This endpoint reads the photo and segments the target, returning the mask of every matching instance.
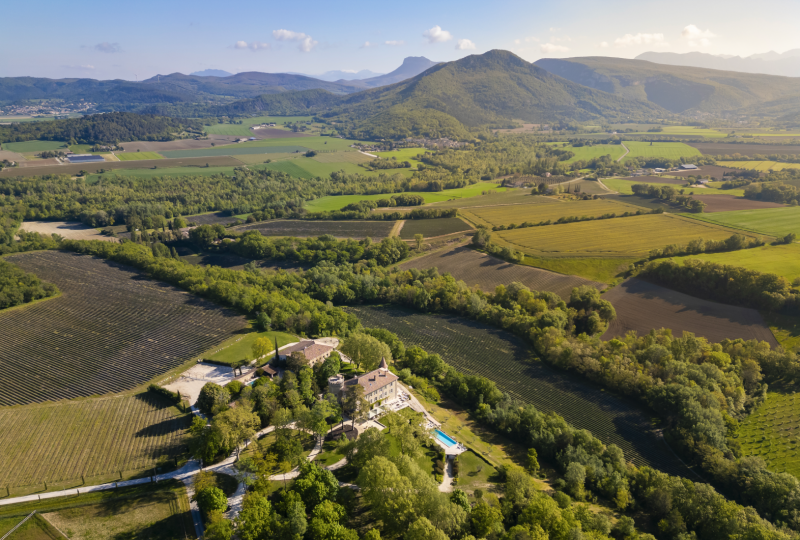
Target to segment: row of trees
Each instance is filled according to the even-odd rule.
[[[737,233],[724,240],[714,240],[698,239],[692,240],[686,245],[674,244],[670,244],[662,248],[655,248],[649,252],[649,257],[652,259],[658,258],[705,253],[735,251],[763,246],[766,243],[761,239],[752,238]]]
[[[699,200],[691,198],[691,195],[683,195],[685,189],[678,190],[669,185],[635,184],[631,186],[633,194],[642,197],[655,198],[683,206],[692,212],[702,213],[706,204]]]

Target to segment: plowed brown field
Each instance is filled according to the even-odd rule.
[[[704,337],[713,342],[718,342],[724,339],[755,339],[768,342],[773,346],[778,346],[777,341],[758,312],[752,309],[726,305],[697,298],[634,278],[631,278],[603,295],[604,299],[609,300],[615,307],[617,316],[602,337],[605,340],[623,336],[632,329],[640,335],[648,333],[651,329],[670,328],[675,336],[681,336],[684,331],[691,332],[700,337]]]

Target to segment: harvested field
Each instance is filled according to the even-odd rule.
[[[185,430],[190,416],[181,413],[162,397],[147,391],[130,396],[68,401],[55,404],[38,405],[0,409],[0,484],[12,486],[30,486],[47,481],[51,487],[59,482],[108,474],[113,474],[119,479],[118,471],[141,471],[172,460],[183,452]]]
[[[736,153],[747,156],[777,154],[800,154],[800,145],[755,144],[717,143],[708,142],[710,143],[686,143],[706,155],[732,155]]]
[[[29,232],[34,232],[45,235],[58,234],[66,239],[81,240],[100,240],[117,242],[115,238],[103,235],[96,229],[87,226],[79,222],[51,222],[31,221],[29,222],[23,222],[20,229]]]
[[[0,150],[0,161],[6,160],[16,162],[20,162],[26,160],[22,154],[16,152],[4,150]]]
[[[0,387],[0,405],[24,404],[75,398],[130,390],[171,369],[178,367],[194,356],[225,340],[231,333],[246,326],[245,317],[163,283],[149,280],[139,272],[124,266],[83,255],[49,251],[13,255],[5,258],[27,271],[33,272],[43,280],[56,284],[63,293],[60,297],[0,314],[0,326],[5,330],[0,341],[0,365],[3,369]]]
[[[59,165],[62,163],[56,158],[52,158],[42,159],[34,158],[36,159],[22,161],[18,162],[18,166],[22,168],[33,167],[49,167]]]
[[[647,464],[673,474],[687,474],[686,470],[668,449],[654,435],[648,417],[640,411],[636,405],[616,397],[564,372],[560,372],[533,357],[532,352],[523,341],[506,332],[458,317],[420,314],[412,311],[387,306],[359,307],[347,308],[358,317],[365,326],[385,328],[398,334],[407,347],[417,345],[432,353],[439,353],[448,364],[467,374],[484,376],[495,382],[499,389],[546,412],[554,411],[578,428],[587,429],[606,444],[614,443],[624,450],[626,459],[637,464]]]
[[[603,336],[605,340],[622,336],[633,329],[640,335],[648,333],[651,329],[670,328],[675,336],[680,336],[684,331],[691,332],[712,342],[718,342],[724,339],[755,339],[768,342],[773,346],[779,345],[762,317],[756,310],[723,304],[700,299],[635,278],[631,278],[604,294],[603,298],[610,301],[615,307],[617,316]]]
[[[555,221],[563,217],[597,217],[607,214],[614,214],[620,215],[626,212],[636,213],[643,210],[639,207],[631,206],[620,202],[600,199],[587,201],[575,200],[562,201],[558,204],[548,205],[537,204],[533,205],[495,206],[488,207],[472,208],[461,212],[464,217],[476,225],[499,226],[519,225],[525,222],[536,224],[540,222]]]
[[[568,184],[563,184],[562,187],[568,189],[570,193],[575,193],[575,186],[577,185],[580,193],[584,193],[589,195],[602,194],[608,193],[608,190],[604,189],[598,182],[589,180],[580,180],[582,181],[572,182]]]
[[[776,203],[746,199],[742,197],[735,197],[731,195],[693,195],[693,199],[699,200],[706,204],[703,213],[708,213],[743,210],[784,207],[786,205]]]
[[[601,289],[606,285],[574,276],[560,274],[532,267],[512,264],[492,256],[474,250],[465,246],[450,250],[444,250],[407,261],[399,265],[400,270],[406,270],[411,268],[424,269],[435,267],[442,273],[450,273],[458,280],[462,280],[469,286],[477,285],[484,291],[492,293],[497,285],[507,285],[513,282],[519,282],[534,290],[549,291],[567,299],[573,288],[583,285],[591,285]]]
[[[195,167],[241,166],[242,162],[228,156],[213,157],[128,161],[91,163],[61,165],[57,167],[39,167],[11,168],[0,171],[0,177],[33,176],[52,174],[60,174],[75,175],[84,170],[90,173],[98,173],[101,169],[111,174],[114,170],[135,169],[154,169],[184,167],[197,168]],[[186,174],[192,174],[192,170],[188,168]]]
[[[675,212],[681,212],[685,211],[685,208],[675,205],[670,204],[658,199],[651,199],[633,195],[614,193],[610,193],[602,196],[603,199],[611,201],[616,201],[639,207],[643,209],[656,209],[661,208],[667,211],[673,208]]]
[[[698,227],[699,220],[684,218],[669,214],[656,214],[592,221],[578,222],[495,232],[497,238],[514,248],[530,254],[553,256],[645,256],[652,249],[675,243],[684,245],[696,238],[723,240],[741,231],[718,226]]]
[[[321,163],[351,163],[356,164],[368,162],[375,159],[365,154],[357,151],[339,151],[333,152],[319,153],[315,156],[312,159]]]
[[[207,139],[198,140],[192,139],[185,139],[170,141],[139,141],[120,143],[125,152],[157,152],[179,150],[210,148],[214,145],[218,146],[226,144],[234,143],[237,137],[211,134]]]
[[[394,225],[394,221],[330,221],[308,220],[275,220],[240,226],[234,229],[239,232],[250,230],[258,230],[263,236],[280,236],[313,237],[329,234],[339,238],[347,238],[362,239],[366,237],[382,239],[388,236]]]
[[[661,184],[686,185],[687,181],[683,179],[671,178],[660,176],[649,176],[629,177],[623,177],[618,180],[625,180],[634,183]]]
[[[692,176],[710,176],[717,180],[722,180],[722,178],[725,174],[737,170],[727,167],[715,166],[707,165],[699,166],[699,169],[695,171],[672,171],[668,173],[669,175],[685,177]]]
[[[193,158],[223,156],[248,155],[257,154],[286,153],[298,153],[307,151],[306,147],[294,145],[276,146],[245,146],[241,145],[218,146],[215,148],[208,148],[193,150],[184,150],[164,151],[160,153],[167,158]]]
[[[119,153],[115,154],[119,161],[124,161],[154,160],[164,159],[162,156],[156,152],[127,152],[123,153]]]
[[[455,218],[422,219],[414,220],[406,220],[404,225],[399,234],[400,238],[405,239],[414,239],[414,234],[422,234],[426,238],[442,236],[459,232],[468,231],[472,230],[471,226],[461,219]]]
[[[453,200],[448,200],[434,203],[435,208],[470,208],[488,206],[523,204],[559,204],[558,200],[554,198],[538,195],[531,195],[531,190],[527,188],[511,188],[504,192],[496,191],[492,191],[485,195],[476,195],[470,198],[465,198]]]
[[[240,219],[233,215],[229,215],[225,212],[221,211],[219,212],[215,212],[193,215],[184,217],[187,223],[195,223],[198,225],[210,225],[221,224],[226,225],[237,222],[243,223],[243,220]]]

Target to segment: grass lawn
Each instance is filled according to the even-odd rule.
[[[494,491],[502,483],[499,477],[497,469],[489,464],[488,462],[470,450],[458,456],[459,467],[458,482],[457,481],[458,488],[463,490],[468,493],[472,493],[476,489],[482,489],[486,491]]]
[[[749,210],[742,210],[704,214],[686,214],[687,217],[707,222],[740,229],[747,231],[779,237],[792,233],[800,234],[800,207],[782,207],[778,208],[768,208]]]
[[[337,441],[326,441],[323,445],[323,450],[313,461],[322,467],[326,467],[338,462],[345,457],[345,456],[336,452]]]
[[[659,142],[625,141],[624,144],[631,151],[625,156],[625,160],[632,158],[650,158],[661,157],[673,160],[679,159],[683,157],[702,156],[701,152],[695,148],[680,142]]]
[[[481,182],[466,187],[436,192],[410,192],[406,193],[420,195],[425,199],[425,203],[437,202],[472,197],[481,195],[484,191],[503,192],[508,188],[499,187],[499,184],[488,182]],[[365,200],[376,200],[384,198],[389,198],[393,195],[397,195],[401,193],[387,193],[389,194],[359,195],[343,195],[322,197],[306,204],[307,211],[314,212],[337,210],[349,204]]]
[[[604,283],[611,283],[620,278],[630,265],[639,259],[638,257],[624,258],[554,258],[538,257],[527,255],[521,264],[568,275],[573,275]]]
[[[723,195],[744,196],[744,189],[726,189],[726,190],[711,188],[688,187],[674,184],[663,184],[651,182],[638,182],[634,180],[628,180],[617,178],[606,178],[601,180],[608,188],[617,191],[622,194],[633,194],[632,186],[636,184],[642,184],[660,186],[669,185],[674,188],[679,194],[682,189],[684,194],[689,195],[693,194],[700,195]]]
[[[800,347],[800,317],[776,313],[762,312],[765,321],[778,342],[782,346],[787,350],[797,352]]]
[[[11,517],[18,522],[35,509],[73,540],[139,539],[144,540],[170,540],[194,537],[194,529],[189,506],[189,502],[184,485],[177,481],[167,481],[153,484],[24,503],[0,507],[0,533]],[[11,538],[26,538],[32,540],[64,537],[58,536],[15,536]]]
[[[203,355],[203,358],[216,362],[224,363],[228,364],[245,359],[247,357],[252,359],[252,353],[251,348],[256,339],[267,336],[274,345],[277,339],[279,348],[289,343],[300,341],[298,337],[288,333],[273,331],[262,332],[256,331],[251,328],[246,334],[235,336],[227,340],[217,347]]]
[[[9,540],[61,540],[65,538],[62,534],[57,531],[45,518],[37,514],[30,518],[16,530]],[[11,518],[0,519],[0,535],[4,535],[22,521],[25,517],[20,516],[10,517]]]
[[[31,141],[10,143],[2,143],[2,150],[11,151],[21,153],[30,153],[54,150],[63,150],[67,148],[66,142],[58,141],[43,141],[35,140]]]
[[[723,167],[728,167],[744,169],[750,169],[765,172],[770,170],[781,171],[779,170],[800,168],[800,164],[796,163],[786,163],[771,161],[721,161],[716,164]]]
[[[297,438],[301,441],[303,449],[303,453],[304,459],[313,450],[316,441],[313,435],[297,430],[290,430],[290,436],[293,438]],[[268,446],[275,443],[277,436],[274,430],[258,440],[264,442]],[[254,445],[251,443],[246,449],[242,450],[240,456],[243,457],[254,454]]]
[[[765,273],[774,273],[784,277],[791,282],[796,278],[800,277],[800,244],[795,243],[774,246],[768,245],[756,248],[722,253],[709,253],[673,258],[678,262],[691,258],[723,264],[738,266]]]
[[[163,159],[163,156],[156,152],[130,152],[126,153],[115,153],[116,157],[121,161],[149,160]]]
[[[569,146],[563,148],[564,150],[568,150],[576,154],[566,162],[571,163],[576,161],[583,160],[589,161],[589,160],[607,155],[610,155],[612,159],[616,160],[622,156],[625,152],[624,148],[620,145],[604,144],[597,144],[599,145],[577,147]]]

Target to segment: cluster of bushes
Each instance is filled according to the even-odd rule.
[[[664,247],[654,249],[649,252],[649,258],[654,259],[658,258],[716,252],[735,251],[763,246],[766,243],[760,239],[751,238],[740,234],[735,234],[724,240],[710,240],[698,239],[690,241],[687,245],[671,244]]]
[[[500,246],[492,242],[492,235],[488,228],[484,226],[478,226],[472,240],[472,245],[504,260],[514,263],[518,263],[523,261],[525,256],[523,252],[514,250],[506,246]]]
[[[0,309],[11,307],[54,296],[58,294],[59,290],[55,285],[41,281],[35,274],[26,272],[10,262],[0,259]]]
[[[370,170],[383,170],[388,169],[409,168],[413,167],[409,161],[400,161],[393,157],[390,159],[378,158],[374,159],[367,163],[361,163],[360,165]]]
[[[746,187],[744,196],[749,199],[786,204],[797,205],[800,201],[800,194],[797,187],[793,185],[780,182],[772,183],[755,183],[751,184]]]
[[[604,214],[600,216],[563,216],[554,221],[550,220],[538,222],[539,223],[524,222],[518,225],[513,223],[507,226],[503,225],[491,227],[493,231],[512,230],[518,228],[524,228],[551,225],[552,224],[561,224],[585,221],[599,220],[626,217],[637,216],[647,214],[660,214],[664,212],[663,207],[645,212],[639,210],[632,212],[627,211],[621,214],[611,213]]]
[[[655,198],[678,204],[686,208],[692,212],[702,213],[706,205],[701,201],[692,198],[691,196],[683,195],[684,189],[678,190],[669,185],[664,185],[634,184],[631,188],[633,192],[636,196]]]
[[[148,391],[159,395],[167,399],[176,405],[182,403],[182,398],[179,392],[173,392],[167,389],[156,384],[150,384],[148,387]]]

